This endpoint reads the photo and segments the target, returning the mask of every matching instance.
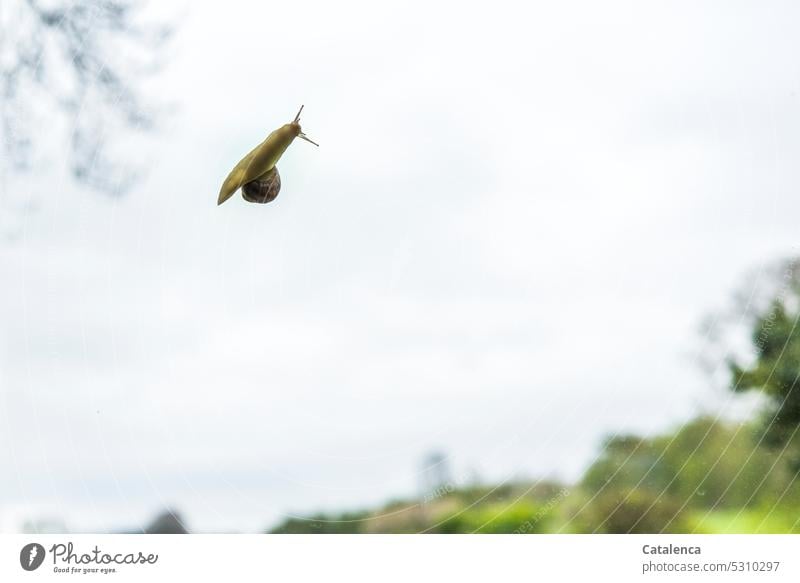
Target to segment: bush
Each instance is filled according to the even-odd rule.
[[[624,533],[646,534],[663,532],[670,533],[678,533],[690,531],[687,519],[681,509],[681,504],[670,496],[643,489],[611,490],[600,492],[574,519],[581,532]]]
[[[469,533],[498,534],[525,533],[537,533],[544,532],[552,513],[550,508],[539,505],[529,500],[521,500],[513,503],[499,503],[484,505],[478,507],[463,509],[443,519],[435,530],[441,533]]]

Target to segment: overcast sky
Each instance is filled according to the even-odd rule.
[[[125,155],[150,167],[146,180],[124,198],[111,198],[78,189],[57,168],[7,180],[8,190],[37,202],[14,219],[17,236],[0,245],[0,469],[0,528],[13,531],[24,517],[59,517],[72,530],[140,527],[162,508],[176,507],[194,530],[263,530],[286,515],[365,506],[417,491],[421,458],[433,448],[447,452],[455,478],[474,473],[494,482],[528,475],[575,479],[598,451],[601,436],[618,431],[656,432],[674,427],[701,412],[721,413],[730,405],[728,395],[710,385],[697,366],[697,327],[706,314],[725,305],[744,274],[789,254],[798,242],[800,125],[798,9],[792,3],[724,2],[451,3],[284,2],[273,5],[231,0],[174,7],[183,20],[166,56],[168,65],[151,86],[178,111],[158,133],[126,143]],[[274,129],[290,120],[304,103],[303,128],[321,147],[297,141],[280,162],[283,190],[270,205],[247,204],[239,195],[217,208],[218,187],[235,162]]]

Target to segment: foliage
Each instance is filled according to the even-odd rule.
[[[409,500],[369,513],[360,532],[517,533],[527,532],[680,533],[783,533],[800,532],[800,491],[798,487],[800,440],[800,326],[800,261],[787,262],[780,282],[770,290],[766,302],[749,293],[748,305],[756,306],[750,334],[754,362],[746,366],[736,359],[730,359],[731,387],[734,391],[759,390],[768,397],[769,407],[759,420],[735,423],[706,416],[698,417],[670,432],[655,436],[619,435],[606,439],[598,456],[573,488],[551,483],[521,483],[445,489],[446,494],[431,501]]]
[[[277,534],[351,534],[361,532],[361,527],[368,514],[363,512],[351,512],[336,515],[321,513],[315,514],[307,518],[290,517],[269,532]]]
[[[461,533],[474,532],[481,533],[544,532],[566,490],[559,484],[549,482],[502,484],[494,487],[474,486],[448,489],[448,493],[430,501],[416,500],[397,500],[371,512],[334,515],[317,514],[307,519],[289,518],[270,531],[274,533],[356,532],[369,533]]]
[[[800,329],[797,324],[800,313],[798,309],[796,292],[792,291],[790,297],[777,297],[769,307],[757,316],[751,335],[751,341],[756,357],[753,365],[745,366],[734,360],[730,362],[732,390],[739,392],[753,390],[759,390],[769,398],[769,407],[764,417],[766,438],[771,445],[783,445],[793,439],[800,424]]]
[[[669,532],[687,532],[686,518],[682,515],[680,502],[673,496],[644,488],[624,489],[609,488],[597,493],[576,518],[579,532],[595,533],[630,533],[639,534]]]
[[[603,442],[601,453],[576,485],[568,488],[555,482],[514,483],[446,488],[445,494],[433,499],[399,500],[372,511],[287,519],[271,532],[294,533],[335,532],[360,533],[519,533],[574,532],[580,533],[789,532],[800,530],[795,524],[800,508],[800,493],[795,486],[796,475],[780,453],[759,443],[761,434],[756,424],[724,422],[710,417],[699,417],[671,432],[649,438],[632,435],[615,436]]]
[[[531,500],[521,500],[513,503],[493,503],[464,508],[444,518],[431,528],[432,532],[447,533],[522,534],[546,532],[546,526],[551,513]]]
[[[668,496],[680,501],[680,505],[690,508],[736,508],[754,506],[780,492],[788,477],[786,469],[776,462],[777,454],[758,444],[759,433],[751,424],[729,424],[707,417],[700,417],[679,428],[676,432],[649,439],[628,436],[609,439],[599,457],[586,472],[582,482],[584,489],[591,494],[609,490],[630,490],[642,488]]]

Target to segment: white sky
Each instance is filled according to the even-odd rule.
[[[16,180],[14,189],[38,202],[20,220],[20,237],[0,247],[3,284],[0,288],[0,528],[13,529],[19,516],[58,516],[76,530],[141,526],[166,505],[177,507],[196,530],[257,530],[272,525],[285,514],[359,507],[416,491],[420,458],[434,447],[448,452],[455,474],[477,470],[487,481],[534,475],[577,478],[609,431],[663,431],[702,411],[721,411],[729,397],[711,388],[696,366],[697,327],[704,314],[724,305],[744,272],[792,252],[797,240],[800,137],[798,9],[791,3],[728,2],[430,3],[286,2],[271,6],[231,0],[176,8],[185,19],[154,89],[179,111],[159,133],[127,144],[126,155],[151,166],[146,182],[125,198],[111,199],[79,190],[55,170]],[[238,195],[219,209],[215,197],[228,170],[271,130],[290,120],[303,102],[303,128],[321,147],[295,142],[279,164],[284,190],[270,205],[248,205]]]

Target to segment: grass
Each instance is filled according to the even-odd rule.
[[[692,517],[694,524],[695,532],[711,534],[784,534],[800,532],[800,525],[794,526],[799,517],[785,509],[775,508],[771,513],[769,509],[736,509],[706,512],[702,511],[695,512]]]

